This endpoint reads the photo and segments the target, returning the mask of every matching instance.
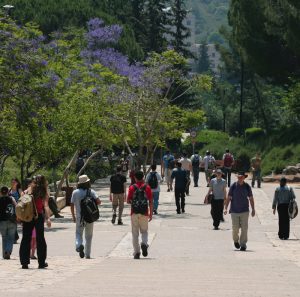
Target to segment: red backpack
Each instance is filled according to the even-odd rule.
[[[231,167],[233,162],[233,158],[231,154],[230,153],[226,153],[224,160],[224,167]]]

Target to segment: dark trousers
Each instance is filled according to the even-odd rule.
[[[198,167],[193,167],[193,174],[194,186],[198,186],[199,176],[200,168]]]
[[[279,204],[277,208],[279,219],[279,228],[278,235],[280,239],[287,239],[289,238],[290,228],[290,220],[288,212],[288,204]]]
[[[175,187],[175,197],[177,212],[180,212],[180,210],[184,211],[185,209],[185,189],[176,189]]]
[[[224,201],[223,199],[215,200],[217,199],[212,199],[211,204],[211,215],[213,219],[213,226],[215,227],[219,227],[220,222],[223,216],[223,211]]]
[[[57,216],[59,212],[57,206],[55,199],[53,197],[49,197],[49,202],[48,202],[50,210],[51,210],[55,217],[56,216]]]
[[[225,176],[225,179],[227,182],[228,187],[230,187],[231,183],[231,168],[225,167],[223,167],[223,172]]]
[[[23,235],[20,247],[20,251],[19,252],[21,265],[26,265],[30,264],[30,253],[31,245],[32,231],[35,226],[36,230],[37,252],[39,266],[40,265],[44,265],[47,255],[47,247],[44,235],[44,215],[40,214],[39,214],[37,219],[30,222],[23,222]]]
[[[186,191],[186,195],[189,195],[189,189],[191,180],[190,179],[190,171],[187,170],[186,173],[187,181],[186,188],[185,193]]]

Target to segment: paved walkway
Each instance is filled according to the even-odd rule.
[[[277,216],[273,216],[271,209],[271,202],[275,187],[275,184],[263,184],[262,189],[254,189],[257,213],[256,218],[250,218],[248,252],[235,251],[231,238],[231,218],[227,215],[219,231],[213,230],[209,206],[203,205],[203,200],[207,190],[204,184],[204,175],[201,174],[201,188],[191,188],[191,196],[187,197],[186,214],[176,215],[173,193],[166,193],[166,187],[162,185],[161,202],[159,213],[150,224],[150,240],[149,257],[139,260],[132,260],[129,208],[125,208],[124,226],[112,225],[110,221],[111,217],[111,205],[108,198],[107,183],[98,184],[97,189],[103,202],[101,209],[101,219],[95,225],[91,260],[80,259],[74,248],[74,234],[75,226],[72,222],[69,208],[63,209],[64,219],[53,219],[53,229],[47,230],[48,257],[49,269],[37,270],[37,261],[32,261],[29,271],[20,269],[18,255],[19,245],[15,245],[11,261],[0,260],[0,296],[18,297],[47,296],[110,296],[114,297],[127,296],[162,296],[167,297],[188,296],[222,296],[226,297],[259,296],[300,296],[300,215],[291,224],[291,240],[281,242],[277,237]],[[296,189],[296,196],[300,198],[300,189]]]

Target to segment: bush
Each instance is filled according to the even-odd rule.
[[[263,140],[265,136],[265,131],[261,128],[253,127],[245,130],[245,138],[246,142],[250,142],[259,141]]]

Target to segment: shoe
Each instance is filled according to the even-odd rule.
[[[220,220],[221,222],[225,222],[224,218],[221,218]]]
[[[10,258],[10,253],[6,252],[5,253],[3,257],[4,259],[9,260]]]
[[[81,244],[77,250],[78,253],[79,251],[79,254],[80,258],[84,258],[85,254],[84,253],[84,246],[82,245]]]
[[[91,259],[91,257],[90,256],[86,256],[86,259]]]
[[[31,256],[30,259],[35,260],[37,260],[37,257],[35,256]]]
[[[140,253],[136,253],[134,256],[134,259],[140,259]]]
[[[198,187],[198,185],[194,185],[194,187]]]
[[[113,224],[115,224],[116,219],[117,215],[115,214],[113,214],[111,222]]]
[[[239,242],[234,242],[234,245],[236,249],[240,249],[240,245]]]
[[[28,264],[24,264],[26,265],[22,265],[22,269],[28,269]]]
[[[54,216],[56,217],[54,218],[63,218],[65,217],[59,214],[58,214]]]
[[[148,246],[146,244],[142,243],[141,245],[142,253],[143,257],[147,257],[148,253]]]
[[[154,210],[153,213],[155,215],[159,214],[158,213],[157,210]]]
[[[283,240],[288,240],[289,238],[288,237],[284,237]]]
[[[243,247],[240,247],[240,251],[246,251],[246,247],[245,246],[241,246]]]
[[[167,192],[170,192],[170,189],[168,188]]]
[[[48,263],[45,262],[44,264],[40,264],[38,267],[39,269],[43,269],[48,267]]]
[[[185,211],[186,210],[182,209],[182,213],[185,213]]]
[[[181,214],[181,212],[179,211],[177,211],[177,214]]]
[[[118,225],[123,225],[123,224],[122,220],[118,220]]]
[[[219,230],[219,227],[214,226],[214,230]]]

